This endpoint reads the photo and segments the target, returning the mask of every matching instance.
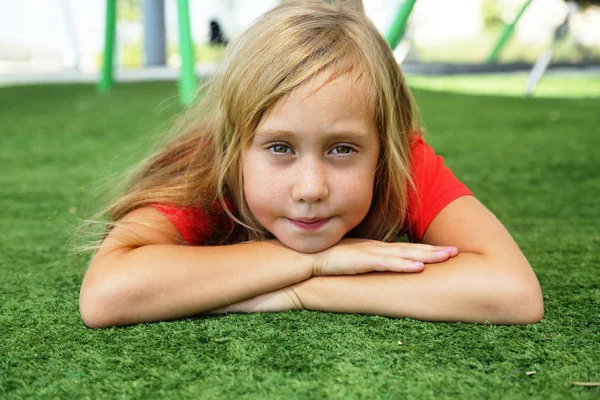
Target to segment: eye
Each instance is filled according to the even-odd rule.
[[[289,146],[282,144],[275,144],[269,147],[269,149],[274,153],[281,154],[285,154],[291,152],[291,150]]]
[[[335,147],[331,150],[336,154],[345,155],[350,154],[355,151],[353,148],[347,145],[340,145]]]

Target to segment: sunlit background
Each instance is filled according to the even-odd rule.
[[[98,78],[103,55],[106,0],[0,0],[0,85],[46,82],[95,82]],[[486,85],[470,84],[464,79],[442,79],[423,66],[436,63],[481,65],[485,63],[507,24],[513,21],[526,0],[418,0],[412,10],[404,38],[396,48],[396,55],[410,76],[414,85],[451,89],[469,87],[473,90],[487,91]],[[562,66],[562,76],[573,78],[573,73],[598,76],[600,60],[600,6],[582,6],[570,17],[568,33],[554,47],[552,42],[556,28],[563,22],[569,8],[565,0],[533,0],[516,25],[514,33],[498,56],[497,63],[524,63],[533,65],[540,55],[552,47],[553,51],[551,66],[539,93],[543,95],[557,91],[547,89],[555,74],[553,66]],[[181,63],[178,40],[177,5],[176,0],[165,0],[165,65],[148,68],[144,51],[144,21],[141,0],[117,0],[117,31],[114,63],[118,80],[135,80],[175,79]],[[227,39],[235,38],[257,17],[278,3],[278,0],[189,0],[190,18],[198,74],[209,72],[219,57],[221,47],[209,45],[209,20],[218,21]],[[404,0],[364,0],[365,11],[384,35],[389,30],[396,11]],[[507,92],[521,93],[527,78],[527,68],[522,67],[512,74],[510,84],[495,84]],[[595,97],[600,94],[600,83],[573,84],[568,86],[580,86],[579,94]]]

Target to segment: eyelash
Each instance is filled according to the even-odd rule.
[[[283,147],[287,150],[292,150],[290,146],[285,144],[280,143],[276,143],[268,147],[269,151],[270,149],[273,154],[286,154],[290,153],[288,151],[282,152],[276,152],[274,149],[277,147]],[[347,149],[350,151],[347,153],[336,153],[339,155],[343,155],[343,156],[351,154],[356,152],[355,148],[349,145],[339,145],[335,146],[332,150],[343,148]]]

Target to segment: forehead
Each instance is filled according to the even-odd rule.
[[[366,89],[365,80],[361,75],[348,73],[340,76],[335,76],[330,73],[322,73],[310,79],[298,86],[289,93],[281,97],[267,112],[263,117],[259,125],[259,132],[263,128],[282,128],[292,125],[297,125],[299,129],[303,127],[314,130],[316,124],[322,124],[324,129],[335,125],[354,122],[370,123],[372,119],[372,113]]]
[[[376,147],[379,143],[379,136],[361,92],[357,87],[357,82],[353,78],[343,77],[331,81],[316,79],[298,87],[275,104],[270,112],[260,123],[248,145],[254,143],[261,146],[274,141],[288,141],[297,146],[328,146],[335,141],[348,141],[364,148]]]
[[[320,92],[327,92],[327,94],[331,94],[335,93],[341,96],[339,100],[348,99],[355,96],[357,100],[365,102],[365,83],[362,74],[354,73],[347,73],[340,75],[328,72],[324,72],[307,80],[290,93],[306,100],[312,96]]]

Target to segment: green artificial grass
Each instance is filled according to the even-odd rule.
[[[175,83],[120,84],[110,95],[98,96],[89,85],[10,87],[0,88],[0,399],[33,398],[243,398],[358,398],[599,399],[600,387],[577,387],[569,382],[600,382],[600,282],[598,270],[600,203],[600,99],[530,99],[465,95],[415,90],[430,142],[453,170],[506,225],[534,267],[543,288],[546,313],[541,323],[527,326],[497,326],[486,324],[438,323],[373,316],[294,311],[277,314],[235,314],[95,330],[84,327],[78,312],[78,293],[83,272],[69,253],[67,244],[75,226],[101,204],[101,194],[112,186],[111,178],[148,153],[150,139],[166,128],[178,109]]]
[[[434,76],[412,75],[407,76],[408,83],[413,87],[438,91],[446,91],[462,93],[495,95],[523,97],[530,73],[520,72],[505,74],[498,73],[494,74],[460,75]],[[600,99],[600,74],[588,73],[584,74],[547,72],[540,80],[534,91],[534,97],[561,98],[585,98]]]

